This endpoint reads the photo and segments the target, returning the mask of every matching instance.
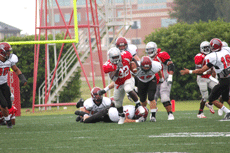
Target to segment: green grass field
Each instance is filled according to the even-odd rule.
[[[199,101],[190,101],[186,102],[176,102],[176,112],[174,113],[175,119],[174,121],[167,121],[167,114],[161,103],[158,103],[159,110],[157,114],[157,122],[153,123],[148,121],[141,123],[130,123],[119,125],[116,123],[107,123],[85,124],[75,122],[76,115],[74,115],[75,108],[72,106],[65,110],[61,107],[58,111],[56,108],[43,112],[36,112],[33,114],[30,112],[25,113],[26,109],[22,109],[22,116],[16,118],[16,125],[11,129],[7,129],[6,126],[0,126],[1,143],[0,148],[0,152],[10,152],[25,153],[40,152],[44,153],[69,152],[129,152],[198,152],[202,153],[207,152],[229,152],[230,148],[230,144],[229,140],[230,134],[230,122],[222,122],[218,120],[224,118],[217,115],[217,108],[215,114],[211,114],[206,107],[205,110],[206,119],[199,119],[196,117],[199,106]]]
[[[74,115],[76,108],[75,106],[68,106],[67,109],[52,107],[52,110],[40,111],[36,108],[33,114],[31,108],[23,109],[21,111],[21,116],[16,118],[16,124],[13,129],[9,129],[5,126],[0,126],[0,133],[1,137],[0,142],[0,153],[69,153],[76,152],[95,153],[114,152],[119,153],[142,152],[171,152],[210,153],[228,153],[230,149],[230,144],[229,140],[230,136],[230,122],[224,122],[218,121],[224,117],[218,116],[216,107],[215,109],[216,113],[212,115],[206,107],[204,112],[207,117],[206,119],[199,119],[196,117],[199,107],[199,101],[176,101],[176,110],[174,113],[175,121],[167,121],[167,114],[162,104],[158,102],[157,122],[153,123],[149,121],[149,116],[147,121],[142,123],[127,123],[119,126],[117,123],[105,123],[87,124],[76,122],[76,115]],[[90,94],[88,87],[84,81],[81,90],[83,99],[89,98]],[[130,104],[134,105],[125,96],[124,105]],[[96,86],[100,86],[101,82],[96,82]]]

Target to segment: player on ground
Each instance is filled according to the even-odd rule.
[[[223,120],[230,120],[230,110],[217,100],[220,96],[221,94],[223,99],[223,100],[228,102],[229,103],[230,103],[229,96],[230,72],[230,52],[227,47],[222,47],[222,43],[220,39],[216,38],[213,38],[210,42],[211,49],[212,53],[208,54],[204,59],[208,61],[207,62],[201,69],[191,70],[184,68],[184,70],[180,70],[181,75],[192,74],[202,74],[209,69],[214,66],[216,68],[216,72],[218,76],[218,80],[219,82],[212,90],[209,96],[209,102],[213,103],[214,105],[225,112],[226,114]]]
[[[174,69],[175,69],[174,65],[171,59],[169,54],[166,52],[158,52],[157,44],[154,42],[148,42],[146,46],[146,53],[155,61],[157,61],[161,63],[162,67],[162,71],[164,79],[163,83],[159,84],[156,92],[157,94],[158,92],[161,99],[161,101],[165,108],[168,114],[168,120],[174,120],[174,116],[172,112],[172,110],[170,96],[171,89],[173,78]],[[159,95],[156,95],[155,101],[156,100],[159,98],[159,97],[156,97]]]
[[[134,87],[134,79],[131,75],[130,70],[130,62],[134,60],[130,52],[126,51],[122,51],[122,52],[117,48],[113,47],[108,51],[109,59],[103,66],[103,68],[104,72],[109,74],[111,80],[115,82],[114,88],[114,92],[115,106],[118,110],[120,118],[118,124],[123,124],[125,119],[125,115],[123,112],[123,100],[126,92],[127,93],[128,93],[132,99],[133,99],[136,104],[140,103],[137,94],[133,91]]]
[[[84,115],[84,123],[94,123],[102,121],[105,122],[113,122],[118,123],[119,119],[119,115],[117,108],[113,107],[108,108],[110,109],[105,109],[91,116],[87,115]],[[123,108],[125,116],[125,118],[124,122],[127,123],[138,122],[142,122],[146,121],[146,119],[148,115],[148,110],[147,108],[143,106],[139,106],[139,107],[135,109],[135,106],[131,105],[125,105]],[[113,97],[111,98],[112,102],[114,102],[114,98]]]
[[[110,98],[106,97],[102,97],[104,96],[98,94],[98,91],[102,89],[98,87],[94,87],[91,91],[91,97],[84,101],[83,99],[80,99],[78,103],[80,104],[82,102],[81,106],[79,106],[80,110],[81,111],[75,111],[75,114],[79,116],[76,119],[76,121],[78,121],[85,115],[83,114],[88,114],[90,116],[106,108],[109,108],[111,106],[111,102]]]
[[[22,85],[26,85],[27,83],[27,81],[25,77],[22,73],[20,69],[16,66],[17,61],[18,63],[18,58],[15,54],[11,54],[12,49],[10,44],[6,43],[7,42],[3,42],[1,43],[0,44],[0,99],[1,111],[7,124],[8,129],[9,128],[12,128],[12,122],[11,122],[9,113],[8,108],[9,110],[12,106],[11,98],[11,94],[9,86],[7,85],[7,81],[8,71],[9,71],[11,67],[12,69],[19,78],[21,82]]]
[[[202,98],[200,103],[200,107],[199,111],[197,115],[198,118],[206,118],[206,117],[203,112],[203,111],[205,104],[210,110],[210,112],[214,114],[215,113],[213,109],[212,105],[208,104],[208,103],[206,104],[207,99],[208,101],[208,88],[213,89],[214,86],[218,84],[218,80],[214,77],[216,77],[216,74],[213,67],[208,71],[204,72],[205,73],[201,75],[197,75],[197,83],[199,87]],[[207,41],[203,41],[200,45],[200,53],[199,53],[194,57],[195,67],[196,69],[200,69],[205,65],[207,61],[205,60],[205,56],[207,56],[210,52],[210,43]]]

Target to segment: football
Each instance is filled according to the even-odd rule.
[[[137,71],[137,66],[135,62],[133,60],[130,64],[130,68],[131,72],[136,73]]]

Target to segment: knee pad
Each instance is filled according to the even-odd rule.
[[[163,103],[164,107],[170,106],[171,105],[170,101],[165,102]]]
[[[161,102],[163,103],[169,101],[170,101],[170,97],[166,94],[161,94]]]

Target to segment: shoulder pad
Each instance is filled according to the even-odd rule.
[[[14,63],[17,63],[18,62],[18,58],[17,55],[13,54],[12,53],[9,60]]]
[[[84,106],[86,110],[91,111],[93,107],[94,103],[92,99],[93,98],[88,98],[88,99],[84,101],[83,106]]]

